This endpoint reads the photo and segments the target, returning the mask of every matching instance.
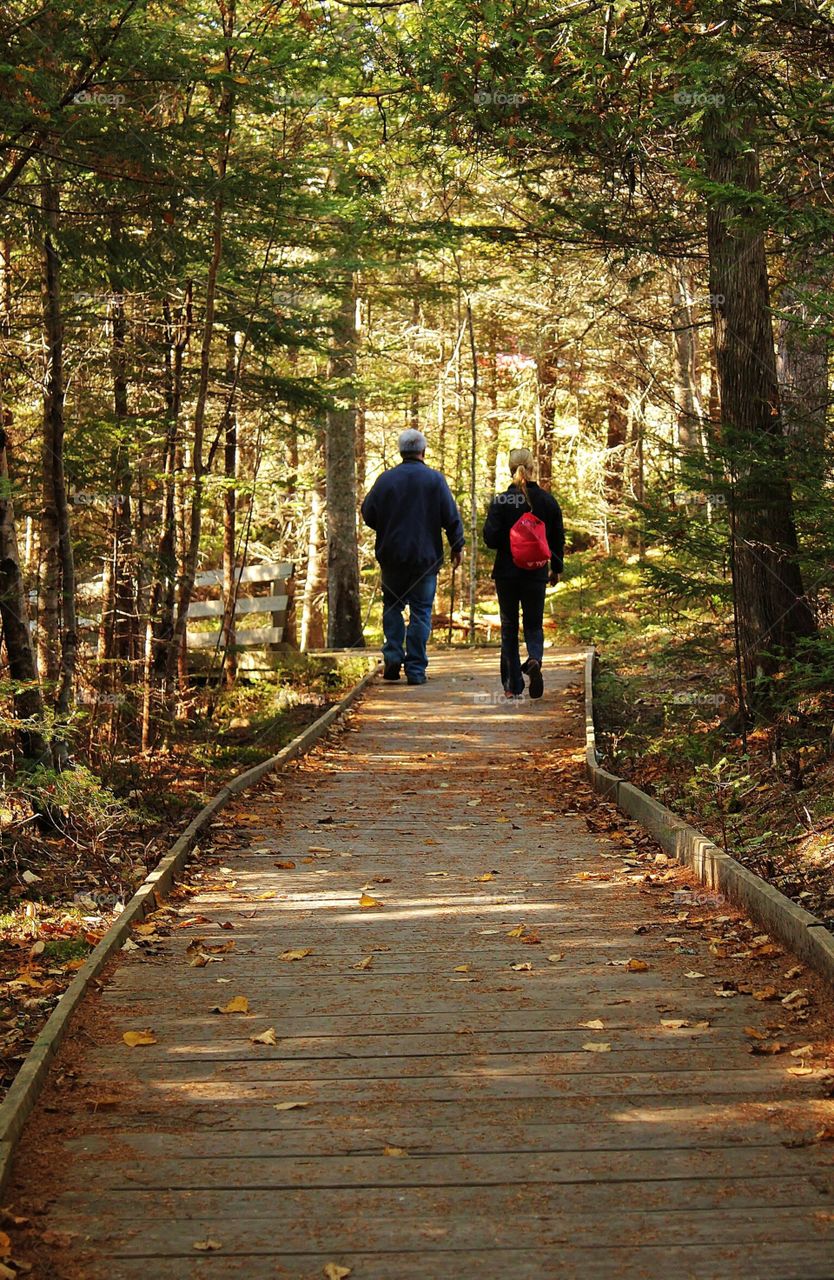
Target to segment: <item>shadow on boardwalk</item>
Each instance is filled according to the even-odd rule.
[[[829,1005],[810,977],[725,904],[700,901],[682,871],[657,862],[650,842],[591,796],[583,782],[578,654],[552,660],[543,702],[506,705],[498,695],[494,653],[435,658],[428,686],[377,686],[341,736],[243,801],[219,823],[193,875],[193,895],[176,897],[85,1010],[23,1141],[9,1203],[33,1223],[14,1235],[15,1254],[34,1263],[36,1277],[122,1280],[351,1276],[357,1280],[696,1277],[812,1280],[833,1275],[832,1144],[814,1139],[832,1120],[816,1049]],[[151,1030],[153,1043],[130,1049],[121,1038],[127,1030]],[[249,1012],[214,1013],[243,996]],[[785,1007],[779,998],[797,988],[809,997]]]

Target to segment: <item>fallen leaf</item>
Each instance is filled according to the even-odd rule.
[[[0,1257],[4,1258],[9,1257],[12,1252],[12,1244],[10,1236],[4,1231],[0,1231]]]
[[[371,968],[374,959],[373,955],[368,955],[361,961],[351,966],[353,969],[360,970],[367,970]]]
[[[816,1142],[834,1141],[834,1124],[826,1124],[816,1132],[814,1136]]]
[[[293,869],[296,867],[296,863],[290,859],[277,861],[273,864],[276,868],[283,869]]]
[[[751,993],[754,999],[758,1001],[769,1001],[779,999],[779,994],[776,988],[772,986],[767,986],[759,990]]]
[[[352,1269],[330,1262],[325,1265],[323,1269],[323,1274],[327,1280],[343,1280],[352,1273]]]
[[[811,1044],[806,1044],[791,1050],[791,1056],[798,1057],[803,1057],[814,1052],[814,1046]]]
[[[25,870],[22,874],[22,879],[28,886],[39,882],[41,878],[29,870]]]
[[[705,977],[703,973],[696,971],[687,971],[684,976],[690,979],[701,979]]]
[[[143,1030],[141,1031],[128,1031],[123,1034],[122,1039],[127,1046],[132,1048],[134,1047],[152,1045],[157,1043],[157,1039],[151,1030]]]
[[[510,967],[511,969],[518,972],[527,971],[532,971],[533,967],[532,962],[526,962],[511,963]]]
[[[557,963],[564,959],[565,953],[553,953],[546,957],[548,961],[553,963]]]
[[[385,1145],[381,1154],[388,1157],[404,1157],[408,1155],[408,1151],[404,1148],[392,1145]]]
[[[518,938],[523,937],[525,930],[525,925],[522,923],[515,927],[506,934],[507,937],[512,938]]]
[[[305,949],[288,950],[280,954],[278,958],[282,961],[287,962],[299,961],[312,953],[312,948],[303,948]]]
[[[249,1006],[248,999],[244,996],[240,995],[233,997],[224,1007],[216,1006],[212,1007],[211,1012],[222,1014],[245,1013],[249,1013]]]
[[[271,1046],[276,1046],[278,1042],[274,1027],[271,1027],[261,1033],[250,1037],[251,1043],[260,1044]]]
[[[460,973],[464,973],[469,972],[470,968],[470,964],[462,964],[454,968],[454,972]]]
[[[222,1243],[210,1238],[200,1241],[196,1241],[192,1244],[194,1249],[203,1252],[217,1251],[222,1249]]]
[[[801,1065],[799,1066],[792,1066],[787,1068],[788,1073],[795,1076],[805,1076],[814,1073],[814,1068],[810,1066]]]
[[[802,975],[804,968],[802,965],[796,965],[784,973],[784,978],[787,980],[792,980]]]
[[[359,899],[359,906],[366,909],[377,908],[381,908],[384,904],[370,895],[363,892]]]
[[[807,992],[801,989],[796,989],[781,999],[782,1005],[791,1008],[803,1008],[808,1006],[809,1002]]]
[[[253,900],[260,901],[273,900],[276,896],[275,891],[268,891],[261,893],[254,896]]]
[[[757,1029],[751,1026],[748,1026],[743,1029],[745,1035],[756,1040],[764,1040],[768,1038],[768,1033]]]
[[[643,972],[649,970],[651,966],[646,962],[640,959],[634,958],[630,958],[627,962],[625,967],[627,971],[634,972]]]
[[[604,1022],[600,1019],[595,1019],[585,1022],[581,1022],[579,1026],[587,1029],[600,1030],[604,1029]]]
[[[495,877],[495,873],[491,872],[488,872],[475,878],[477,882],[485,882],[493,880]]]
[[[686,1019],[677,1019],[679,1018],[665,1019],[661,1018],[660,1020],[661,1026],[667,1029],[674,1030],[690,1027],[690,1021]]]
[[[4,1264],[0,1262],[0,1280],[17,1280],[17,1278],[21,1273],[12,1269]]]
[[[767,1056],[778,1054],[785,1051],[786,1046],[778,1041],[757,1041],[749,1046],[749,1052],[754,1055]]]
[[[607,1042],[588,1042],[582,1045],[582,1049],[589,1052],[602,1053],[611,1052],[611,1045]]]
[[[290,1111],[290,1110],[306,1108],[311,1104],[305,1101],[285,1101],[273,1105],[276,1111]]]

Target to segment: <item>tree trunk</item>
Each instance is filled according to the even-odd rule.
[[[755,196],[760,188],[756,151],[727,118],[710,112],[705,137],[708,176],[714,184],[755,195],[748,207],[714,197],[707,210],[709,267],[722,421],[722,445],[734,478],[731,515],[734,539],[735,597],[748,704],[767,694],[766,678],[777,670],[780,651],[792,652],[797,638],[815,633],[815,618],[803,592],[791,491],[785,461],[764,241]]]
[[[21,570],[18,549],[15,512],[7,456],[7,438],[13,419],[8,399],[4,366],[0,366],[0,614],[10,676],[14,686],[13,701],[15,717],[20,724],[15,736],[23,756],[39,761],[49,760],[49,748],[42,734],[44,707],[38,677],[36,656],[31,633],[27,591]],[[9,240],[3,239],[0,260],[0,336],[7,341],[11,335],[12,296],[11,291],[11,253]]]
[[[43,527],[50,555],[45,575],[48,592],[48,624],[44,630],[49,646],[54,645],[59,618],[62,623],[60,638],[60,658],[53,652],[47,660],[51,678],[58,680],[55,708],[60,718],[65,718],[72,704],[77,651],[77,634],[74,560],[64,466],[64,412],[63,329],[61,309],[60,264],[56,241],[59,213],[58,192],[51,175],[44,174],[42,194],[45,225],[43,245],[42,308],[47,364],[44,391],[43,423],[44,507]],[[62,764],[67,759],[66,745],[56,738],[56,762]]]
[[[692,287],[692,274],[678,266],[673,273],[671,281],[672,304],[673,354],[676,442],[678,452],[686,457],[703,452],[702,433],[703,408],[701,403],[699,342],[691,293]]]
[[[324,618],[322,604],[327,588],[326,539],[324,524],[325,504],[325,486],[322,478],[317,474],[311,496],[311,506],[309,519],[306,566],[302,604],[300,647],[302,651],[323,648],[325,644]],[[320,444],[316,451],[318,457],[321,452]]]
[[[622,391],[612,386],[608,391],[606,421],[606,441],[605,486],[606,496],[609,507],[618,513],[622,502],[624,482],[625,446],[627,442],[629,422],[626,397]]]
[[[224,605],[223,628],[223,641],[225,653],[225,681],[228,686],[234,685],[237,674],[235,611],[238,585],[236,580],[237,536],[236,518],[237,428],[236,398],[234,392],[237,369],[235,333],[228,331],[226,338],[226,375],[229,389],[225,412],[224,435],[224,481],[223,562],[223,595]]]
[[[488,358],[486,387],[487,401],[489,406],[486,419],[487,432],[485,466],[485,485],[490,494],[498,489],[497,470],[497,462],[500,426],[500,418],[498,406],[497,332],[495,323],[490,323],[487,330],[487,342]]]
[[[553,352],[547,351],[542,353],[537,363],[538,398],[540,409],[536,445],[536,461],[539,484],[549,489],[552,483],[553,438],[555,422],[555,409],[556,371]]]
[[[825,440],[827,413],[830,400],[828,369],[831,346],[824,320],[807,296],[831,287],[817,264],[816,246],[805,246],[797,251],[789,251],[786,258],[787,277],[780,299],[781,318],[779,324],[778,372],[782,402],[784,431],[802,445],[802,456],[813,465],[821,455]]]
[[[179,664],[181,689],[185,680],[184,661],[188,612],[194,589],[201,541],[204,479],[204,435],[211,366],[211,351],[214,328],[218,276],[223,254],[224,222],[224,182],[227,173],[233,128],[233,95],[230,87],[232,80],[236,9],[234,0],[228,0],[220,5],[225,40],[224,61],[226,76],[216,111],[222,128],[222,138],[215,171],[217,179],[212,207],[212,250],[207,273],[199,372],[195,399],[192,444],[192,495],[188,513],[186,546],[180,574],[175,624],[166,662],[166,677],[169,682]]]
[[[177,564],[177,469],[181,455],[180,434],[180,415],[182,396],[183,357],[190,338],[192,321],[191,283],[189,281],[175,324],[168,299],[163,302],[163,332],[164,336],[163,377],[166,429],[163,444],[162,470],[163,474],[162,516],[145,638],[145,679],[142,726],[142,749],[147,752],[153,744],[155,735],[155,717],[162,708],[168,654],[173,634]]]
[[[337,313],[333,321],[331,345],[328,366],[328,378],[335,405],[327,411],[326,454],[327,550],[328,586],[328,646],[336,648],[364,646],[360,600],[356,517],[355,398],[356,356],[355,300],[353,278],[348,276],[344,282]]]

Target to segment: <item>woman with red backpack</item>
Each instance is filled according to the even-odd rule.
[[[565,538],[561,509],[553,496],[534,482],[534,459],[529,449],[521,448],[510,451],[509,464],[512,480],[508,489],[492,500],[483,530],[484,542],[497,552],[492,574],[495,581],[501,619],[501,679],[507,698],[518,697],[524,693],[524,674],[528,677],[530,698],[540,698],[543,693],[542,663],[543,657],[543,618],[546,587],[557,583],[562,570]],[[522,618],[527,660],[522,665],[519,650],[519,610]]]

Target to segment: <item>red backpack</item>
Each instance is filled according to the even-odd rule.
[[[545,566],[550,562],[551,553],[546,534],[545,523],[531,512],[525,512],[510,529],[509,539],[511,556],[514,564],[522,570],[534,570]]]

